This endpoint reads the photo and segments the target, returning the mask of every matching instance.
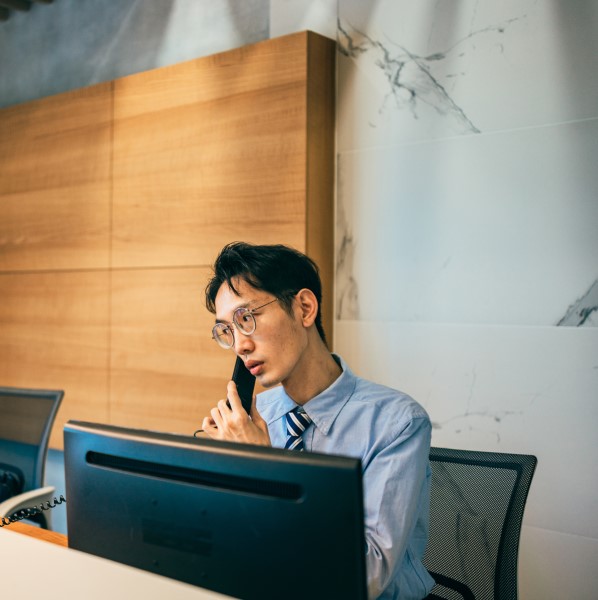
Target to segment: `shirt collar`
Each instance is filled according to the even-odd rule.
[[[303,407],[305,411],[312,420],[314,425],[326,436],[338,415],[353,393],[355,388],[357,379],[348,366],[340,356],[332,355],[342,370],[341,374],[329,387],[307,402]],[[267,421],[268,425],[281,418],[288,412],[298,406],[286,393],[282,386],[275,400],[276,405],[269,408]]]

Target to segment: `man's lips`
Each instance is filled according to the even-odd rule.
[[[252,360],[248,360],[245,364],[246,368],[250,371],[253,376],[255,376],[259,375],[262,369],[263,362],[259,361]]]

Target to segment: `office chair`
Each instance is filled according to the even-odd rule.
[[[45,467],[50,433],[64,392],[56,390],[41,390],[0,387],[0,517],[9,517],[19,510],[51,500],[54,490],[52,486],[43,487]],[[46,511],[28,518],[39,523],[45,529],[51,528],[50,511]]]
[[[537,461],[536,456],[459,450],[432,447],[430,453],[432,473],[429,540],[423,563],[437,582],[428,599],[462,600],[517,600],[517,565],[520,534],[525,504]]]

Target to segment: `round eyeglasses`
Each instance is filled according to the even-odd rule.
[[[276,298],[255,308],[249,309],[245,307],[240,307],[235,310],[232,317],[233,323],[239,332],[244,335],[248,336],[254,333],[256,329],[256,322],[254,312],[276,301]],[[215,324],[212,330],[212,337],[223,349],[231,349],[234,345],[234,333],[231,323],[220,322]]]

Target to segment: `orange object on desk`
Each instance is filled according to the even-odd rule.
[[[68,547],[68,539],[66,535],[57,532],[51,531],[25,523],[20,521],[21,522],[16,522],[6,526],[6,529],[45,541],[53,543],[61,546]]]

